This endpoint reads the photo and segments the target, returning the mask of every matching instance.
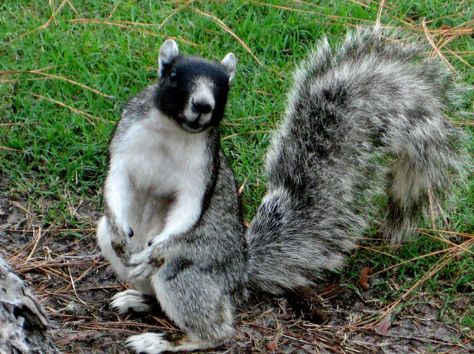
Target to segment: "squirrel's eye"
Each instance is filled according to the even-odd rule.
[[[171,81],[175,81],[177,77],[177,74],[175,70],[173,70],[170,74],[170,79]]]

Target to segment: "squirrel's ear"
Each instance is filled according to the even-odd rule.
[[[179,53],[178,45],[175,41],[171,39],[167,39],[161,46],[159,51],[158,66],[158,75],[160,79],[163,76],[165,71],[168,66],[172,64],[173,61]]]
[[[237,63],[237,60],[233,53],[228,53],[221,62],[221,63],[224,67],[229,77],[229,84],[231,83],[235,75]]]

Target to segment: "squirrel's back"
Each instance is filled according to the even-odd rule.
[[[350,33],[342,45],[334,50],[324,38],[296,72],[294,86],[290,94],[285,120],[274,138],[267,160],[267,193],[247,233],[250,258],[250,272],[255,287],[274,293],[309,285],[323,270],[337,268],[376,215],[373,198],[384,193],[388,195],[387,210],[383,227],[386,237],[393,242],[400,241],[430,202],[434,205],[443,199],[462,167],[461,150],[461,134],[445,117],[445,112],[454,109],[455,86],[449,73],[438,61],[425,59],[422,52],[425,48],[418,44],[403,44],[403,40],[376,28]]]

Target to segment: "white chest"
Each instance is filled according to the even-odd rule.
[[[206,167],[207,155],[206,136],[202,134],[191,134],[183,131],[166,117],[161,116],[156,112],[152,112],[149,119],[138,122],[131,126],[121,138],[121,142],[112,156],[111,167],[115,165],[121,165],[121,169],[125,171],[135,187],[140,190],[147,191],[158,194],[165,194],[174,193],[187,188],[191,185],[202,185]]]

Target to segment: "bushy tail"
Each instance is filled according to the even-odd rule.
[[[426,48],[418,43],[402,44],[405,38],[376,29],[352,31],[341,46],[334,50],[324,38],[315,50],[296,72],[294,87],[290,94],[285,120],[275,136],[267,160],[267,193],[247,232],[249,248],[249,275],[252,287],[276,294],[313,284],[323,270],[333,270],[341,266],[345,257],[379,212],[373,209],[373,197],[387,194],[388,202],[383,231],[390,242],[399,242],[411,233],[416,221],[445,200],[464,168],[463,135],[444,115],[449,112],[457,115],[456,99],[462,96],[448,71],[439,61],[426,59],[423,54]]]
[[[388,143],[393,155],[393,162],[388,177],[388,186],[387,191],[388,199],[387,210],[383,229],[385,237],[392,243],[399,243],[412,234],[420,217],[427,216],[433,217],[439,212],[443,212],[442,207],[447,203],[454,186],[460,181],[468,161],[463,158],[462,144],[460,142],[462,134],[441,116],[439,117],[431,117],[425,121],[415,123],[407,128],[392,129],[387,137]],[[400,123],[396,121],[392,124]]]

